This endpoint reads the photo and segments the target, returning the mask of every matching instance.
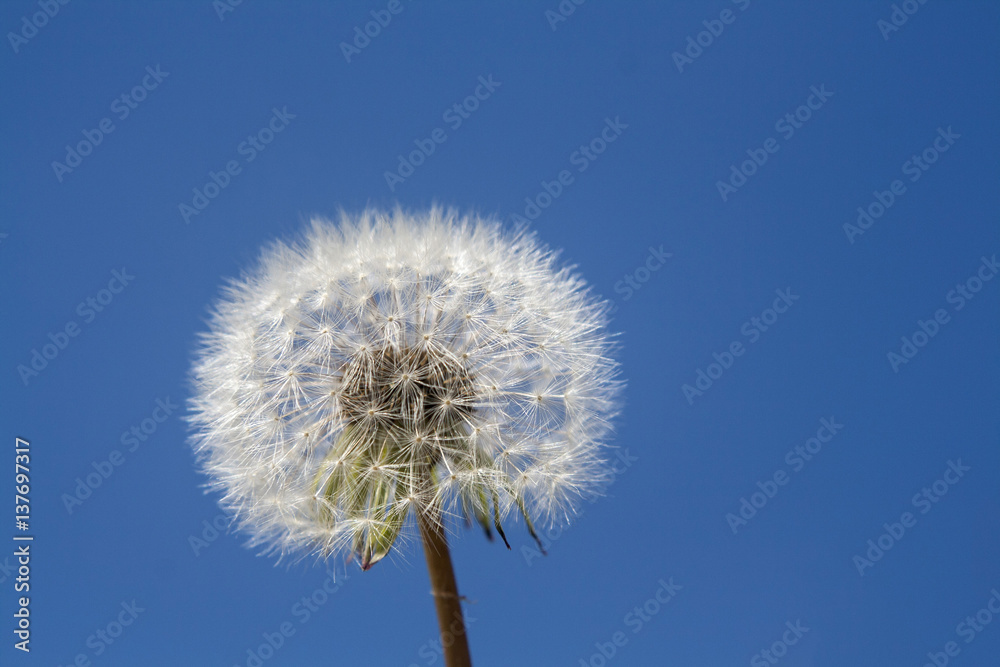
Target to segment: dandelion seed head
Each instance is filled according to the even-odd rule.
[[[531,234],[505,231],[497,222],[434,209],[422,214],[368,212],[333,223],[316,219],[298,242],[277,242],[264,251],[256,267],[228,284],[214,308],[192,368],[193,395],[188,404],[193,444],[210,485],[255,546],[284,555],[354,556],[367,570],[406,535],[407,516],[417,511],[439,522],[452,515],[478,521],[488,533],[514,511],[530,526],[566,522],[581,500],[598,492],[609,476],[603,453],[622,387],[607,331],[607,305],[589,293],[584,282]]]

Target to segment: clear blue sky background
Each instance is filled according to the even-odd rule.
[[[183,404],[194,339],[224,277],[237,274],[269,239],[293,235],[310,216],[372,205],[423,208],[435,202],[512,219],[565,169],[573,179],[531,225],[616,304],[628,398],[614,443],[636,460],[539,559],[524,555],[532,543],[522,526],[510,529],[514,551],[465,533],[453,548],[477,665],[602,665],[599,645],[620,639],[609,665],[758,665],[772,649],[784,665],[919,665],[954,641],[952,665],[992,665],[1000,654],[1000,618],[974,632],[967,624],[1000,588],[997,377],[1000,282],[981,259],[1000,255],[997,127],[1000,4],[930,0],[891,33],[879,29],[894,13],[891,2],[585,2],[563,21],[549,23],[560,3],[409,2],[349,62],[340,47],[389,3],[245,2],[220,17],[211,2],[70,2],[36,31],[23,26],[41,5],[19,0],[0,6],[4,40],[0,52],[3,161],[0,197],[3,335],[0,561],[0,661],[5,665],[69,665],[81,654],[94,665],[239,665],[286,621],[296,630],[263,665],[441,665],[429,643],[438,635],[422,555],[415,547],[363,574],[351,564],[339,588],[304,624],[292,607],[323,585],[323,567],[274,565],[225,532],[195,551],[191,543],[220,512],[195,469],[178,409],[130,452],[121,435],[156,414],[157,400]],[[31,654],[13,649],[13,472],[15,435],[31,441]],[[413,174],[390,189],[384,175],[438,127],[447,137]],[[178,208],[232,159],[240,171],[188,224]],[[116,450],[122,464],[70,513],[63,497]],[[52,166],[105,119],[115,128],[70,172]],[[442,115],[490,76],[500,85],[457,127]],[[295,116],[251,162],[240,144],[269,124],[274,108]],[[906,364],[889,361],[939,308],[947,319]],[[77,332],[35,377],[17,371],[68,325]],[[862,235],[844,229],[899,179],[893,203]],[[97,637],[133,599],[143,611],[110,646]],[[608,118],[625,127],[594,161],[573,154],[599,136]],[[717,185],[750,157],[768,158],[724,201]],[[843,425],[809,461],[795,459],[824,419]],[[701,371],[717,377],[701,395],[683,392]],[[118,294],[100,292],[122,267],[132,278]],[[880,538],[892,547],[870,566],[858,562]],[[670,578],[681,587],[665,606],[650,601]],[[775,290],[790,290],[792,305],[774,321]],[[721,25],[687,64],[674,57]],[[643,266],[659,247],[673,255],[651,274]],[[899,541],[884,532],[907,512],[913,516]],[[135,109],[112,103],[144,82]],[[905,163],[930,148],[926,172]],[[737,523],[743,499],[764,505]],[[737,340],[744,353],[731,361],[723,354]],[[799,128],[775,124],[799,110]],[[92,314],[86,299],[113,298]],[[945,475],[950,461],[970,469]]]

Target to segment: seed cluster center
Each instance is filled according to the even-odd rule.
[[[459,360],[437,351],[408,347],[400,348],[387,346],[377,350],[359,353],[348,363],[343,373],[340,403],[343,416],[350,425],[386,430],[399,437],[455,435],[456,428],[467,421],[473,410],[474,393],[472,379]]]

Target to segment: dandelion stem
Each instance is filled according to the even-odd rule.
[[[443,528],[435,517],[427,517],[418,511],[418,522],[434,597],[446,667],[472,667],[461,603],[446,537]]]

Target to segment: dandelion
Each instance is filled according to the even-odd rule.
[[[594,297],[571,267],[560,267],[555,254],[525,231],[506,231],[494,221],[434,209],[421,215],[371,211],[333,223],[316,220],[298,243],[276,243],[264,251],[256,269],[229,283],[215,307],[194,364],[189,419],[200,464],[238,527],[250,535],[250,545],[284,556],[346,557],[368,570],[417,530],[422,540],[442,632],[450,625],[449,665],[470,664],[464,626],[456,633],[454,620],[463,618],[445,536],[455,518],[477,523],[491,540],[494,532],[511,548],[502,524],[508,517],[523,518],[528,533],[537,540],[536,528],[568,523],[581,501],[599,492],[608,475],[602,454],[621,387],[606,328],[607,304]]]

